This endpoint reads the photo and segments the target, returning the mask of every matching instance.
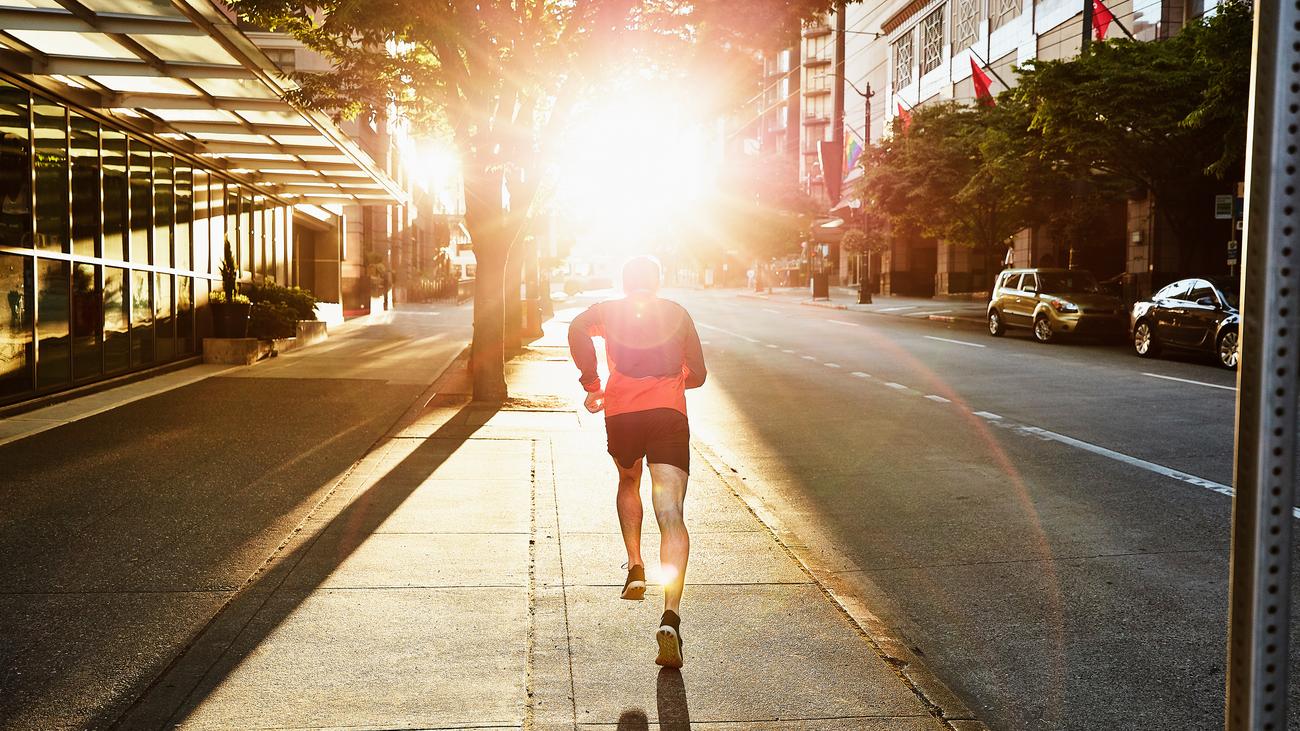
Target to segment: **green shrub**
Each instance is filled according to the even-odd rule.
[[[261,339],[286,338],[296,336],[296,322],[299,318],[296,311],[291,307],[284,304],[265,302],[258,302],[252,307],[249,328],[249,336]]]
[[[294,319],[311,320],[316,319],[315,306],[317,301],[310,291],[296,287],[286,287],[270,282],[258,284],[245,284],[241,286],[242,293],[247,295],[254,303],[260,304],[265,303],[284,306],[290,309],[294,314]]]

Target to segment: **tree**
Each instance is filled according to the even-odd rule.
[[[1037,147],[1037,157],[1077,179],[1122,181],[1131,190],[1152,192],[1159,214],[1181,241],[1194,242],[1205,239],[1204,213],[1209,196],[1223,187],[1222,178],[1239,175],[1244,157],[1251,43],[1251,11],[1248,4],[1235,0],[1222,4],[1212,17],[1197,20],[1168,41],[1145,42],[1117,39],[1093,45],[1090,54],[1066,61],[1031,61],[1019,70],[1019,84],[1003,97],[1030,113],[1028,133],[1020,141]]]
[[[1010,150],[1008,129],[1013,129],[1016,110],[1000,106],[964,106],[951,102],[916,109],[908,134],[897,133],[873,146],[864,156],[863,190],[870,215],[883,215],[895,232],[911,231],[926,237],[974,248],[990,261],[1002,253],[1009,238],[1033,222],[1034,200],[1031,190],[1034,160]]]
[[[232,7],[245,19],[272,30],[289,33],[333,62],[334,70],[324,74],[298,74],[297,102],[342,116],[397,114],[409,120],[418,132],[445,134],[460,153],[466,193],[466,221],[478,260],[471,368],[475,400],[505,399],[503,290],[508,257],[518,256],[537,197],[546,155],[576,104],[619,68],[679,75],[731,66],[717,61],[792,35],[802,20],[830,8],[830,0],[703,0],[690,4],[626,0],[485,0],[474,2],[398,0],[231,0]]]

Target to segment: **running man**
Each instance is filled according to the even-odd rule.
[[[680,668],[683,663],[679,610],[689,552],[689,538],[682,514],[689,470],[689,430],[684,389],[700,387],[707,378],[702,349],[693,320],[681,305],[658,297],[661,267],[653,257],[638,257],[628,261],[623,270],[624,299],[596,303],[573,320],[568,333],[571,354],[581,373],[580,381],[587,393],[584,406],[592,413],[605,412],[609,454],[614,458],[618,472],[617,511],[627,554],[628,572],[621,598],[642,600],[646,585],[640,545],[643,510],[639,489],[643,462],[647,462],[652,482],[652,502],[661,535],[660,561],[664,578],[664,610],[656,636],[658,647],[657,665]],[[598,375],[593,336],[604,337],[610,375],[604,390]]]

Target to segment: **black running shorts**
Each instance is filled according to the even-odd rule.
[[[673,408],[657,408],[648,410],[625,413],[606,417],[608,451],[622,468],[630,468],[643,456],[649,464],[667,464],[675,466],[689,473],[690,435],[687,416]]]

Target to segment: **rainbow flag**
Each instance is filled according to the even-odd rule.
[[[863,147],[857,139],[850,135],[847,139],[844,154],[844,174],[846,175],[855,167],[863,152]]]

